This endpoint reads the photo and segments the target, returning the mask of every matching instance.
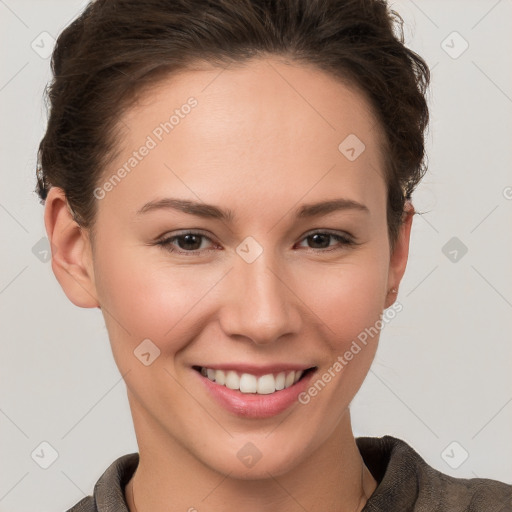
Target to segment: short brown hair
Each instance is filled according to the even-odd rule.
[[[43,203],[51,186],[62,187],[78,224],[93,230],[97,204],[93,191],[101,180],[104,168],[115,155],[118,120],[138,93],[174,72],[186,70],[202,60],[221,66],[232,63],[242,63],[254,57],[273,55],[285,57],[293,62],[312,64],[336,77],[351,82],[369,99],[385,136],[386,144],[387,219],[390,243],[394,246],[402,218],[405,203],[425,173],[424,135],[429,115],[425,96],[430,79],[429,69],[423,59],[404,45],[403,22],[399,15],[389,9],[384,0],[144,0],[95,0],[59,35],[52,57],[53,79],[46,92],[50,108],[47,130],[39,145],[36,191]]]

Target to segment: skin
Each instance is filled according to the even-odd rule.
[[[158,84],[123,115],[124,129],[119,155],[104,172],[108,179],[173,111],[193,95],[199,103],[116,187],[99,200],[95,241],[72,220],[62,189],[51,188],[46,204],[45,225],[53,247],[52,268],[67,297],[79,307],[101,307],[110,338],[113,356],[125,381],[140,453],[139,467],[125,490],[130,511],[198,510],[295,511],[360,511],[377,484],[363,463],[351,429],[349,405],[370,368],[379,341],[376,335],[308,405],[296,403],[282,414],[264,419],[245,419],[222,409],[199,385],[192,366],[237,361],[264,364],[290,362],[317,366],[321,376],[366,328],[375,324],[384,308],[392,305],[406,266],[414,210],[409,202],[394,252],[390,252],[386,215],[386,186],[383,175],[383,136],[365,97],[356,89],[314,68],[273,58],[261,58],[229,69],[208,68],[183,72]],[[237,218],[231,223],[163,209],[136,216],[136,212],[148,201],[167,197],[199,201],[231,209]],[[370,211],[342,210],[312,218],[295,218],[294,211],[302,205],[342,197],[363,203]],[[209,238],[198,238],[196,255],[178,254],[153,243],[187,229],[201,230]],[[149,367],[142,364],[132,353],[146,337],[159,347],[161,354]],[[352,132],[365,143],[365,151],[351,163],[337,147]],[[254,262],[248,264],[235,250],[250,235],[264,250]],[[359,245],[343,245],[331,237],[316,243],[307,236],[314,230],[352,235]],[[250,441],[263,456],[251,469],[244,466],[236,453]],[[182,238],[171,243],[177,251],[187,251]]]

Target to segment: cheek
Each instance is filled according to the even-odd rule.
[[[114,352],[126,351],[127,345],[131,347],[130,353],[143,340],[148,338],[163,350],[177,352],[187,341],[182,333],[187,332],[188,339],[192,339],[195,330],[200,328],[197,311],[201,310],[201,302],[222,278],[223,270],[219,267],[210,266],[178,265],[170,263],[163,257],[148,257],[148,253],[154,249],[144,248],[140,250],[132,248],[124,251],[119,251],[98,259],[95,270],[96,280],[102,286],[97,288]]]
[[[313,310],[326,325],[329,336],[333,340],[338,339],[339,350],[349,341],[356,338],[363,331],[377,322],[382,312],[384,306],[387,277],[387,266],[385,258],[371,257],[360,257],[357,262],[347,263],[337,268],[325,268],[320,274],[317,270],[314,278],[310,276],[308,291],[309,300]]]

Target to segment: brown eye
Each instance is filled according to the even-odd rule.
[[[201,240],[202,236],[193,234],[187,234],[176,237],[177,242],[178,240],[178,245],[180,249],[189,250],[198,250],[201,245]]]
[[[344,235],[326,232],[315,232],[302,239],[308,242],[308,247],[312,249],[316,249],[320,250],[325,249],[334,250],[332,249],[342,248],[348,245],[354,245],[355,243],[352,239]],[[332,238],[339,243],[337,244],[331,245]]]
[[[191,232],[184,233],[165,238],[155,244],[161,246],[170,252],[175,252],[179,254],[187,254],[194,255],[206,250],[211,249],[203,246],[203,241],[207,241],[212,242],[210,238],[203,234]]]
[[[308,239],[311,243],[311,247],[316,249],[321,248],[325,248],[330,246],[330,239],[333,238],[332,235],[328,234],[317,233],[307,237]]]

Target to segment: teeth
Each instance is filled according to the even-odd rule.
[[[271,373],[266,375],[262,376],[258,379],[257,386],[257,394],[270,394],[276,391],[275,380],[274,376]]]
[[[300,379],[304,372],[301,370],[297,371],[283,372],[276,374],[268,374],[258,377],[244,372],[240,377],[236,371],[229,371],[217,370],[201,367],[201,374],[210,380],[220,385],[224,385],[230,389],[237,390],[244,393],[270,394],[290,387]]]
[[[240,379],[235,371],[228,371],[226,375],[225,384],[225,386],[229,388],[229,389],[238,390],[240,387]]]
[[[224,371],[220,370],[216,370],[214,374],[214,378],[209,380],[212,380],[216,382],[220,385],[225,385],[225,381],[226,377]]]
[[[278,374],[275,379],[275,386],[276,390],[280,390],[284,389],[285,386],[286,376],[285,372],[282,372]]]
[[[286,375],[285,384],[285,388],[287,388],[291,386],[294,382],[295,376],[295,372],[293,371]]]
[[[240,377],[239,386],[239,390],[243,393],[256,393],[258,386],[258,380],[255,376],[250,374],[245,373]]]

